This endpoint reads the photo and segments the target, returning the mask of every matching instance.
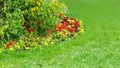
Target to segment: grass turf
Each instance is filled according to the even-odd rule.
[[[84,21],[85,31],[86,31],[85,34],[81,37],[74,38],[61,43],[56,46],[50,47],[43,49],[31,51],[26,51],[14,52],[0,53],[0,68],[76,68],[119,68],[120,66],[120,20],[119,22],[120,15],[119,11],[120,11],[119,5],[120,7],[120,1],[118,0],[75,0],[76,1],[70,0],[61,0],[61,2],[63,2],[68,6],[70,13],[74,13],[70,15],[72,15],[75,17]]]

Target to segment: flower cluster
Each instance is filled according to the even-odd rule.
[[[61,40],[65,40],[65,39],[74,37],[78,35],[82,35],[84,32],[84,30],[83,25],[81,20],[79,21],[74,18],[69,18],[71,17],[64,16],[64,14],[60,14],[59,16],[60,20],[56,25],[55,23],[56,37],[57,39]]]
[[[72,33],[75,32],[77,32],[79,27],[80,27],[80,23],[76,20],[73,18],[65,17],[63,20],[58,23],[55,27],[56,31],[60,31],[67,30]]]

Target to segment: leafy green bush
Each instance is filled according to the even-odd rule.
[[[49,0],[41,0],[43,1],[39,0],[2,0],[0,5],[2,9],[1,11],[2,13],[0,20],[0,26],[1,30],[0,31],[0,36],[5,39],[1,41],[4,42],[6,42],[11,40],[20,38],[21,37],[27,36],[27,35],[31,33],[29,32],[34,32],[34,35],[39,36],[43,34],[46,35],[47,31],[47,29],[51,28],[52,26],[53,28],[54,23],[56,23],[58,19],[58,15],[61,13],[65,13],[66,9],[64,4],[60,3],[56,0],[57,1]],[[25,31],[24,29],[25,27]]]
[[[76,36],[77,35],[81,35],[84,31],[83,24],[82,26],[82,21],[79,21],[74,18],[71,18],[67,16],[66,17],[66,13],[67,9],[65,5],[61,3],[56,0],[1,0],[0,4],[1,10],[0,9],[1,14],[0,19],[0,52],[4,51],[4,49],[14,50],[23,49],[33,49],[37,47],[44,47],[49,45],[53,45],[60,41],[61,41],[65,40],[69,38],[69,39]]]

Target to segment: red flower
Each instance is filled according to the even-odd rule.
[[[61,24],[59,24],[55,25],[56,32],[57,31],[61,31],[62,27]]]
[[[69,23],[64,21],[63,24],[65,24],[67,27]]]
[[[66,25],[64,24],[63,23],[60,27],[60,31],[61,30],[65,29]]]
[[[40,36],[43,38],[45,38],[45,35]]]
[[[73,32],[72,28],[69,27],[67,28],[69,32]]]
[[[47,29],[48,36],[50,36],[51,32],[51,30],[49,29]]]
[[[46,32],[48,33],[48,37],[49,35],[50,37],[51,31]]]
[[[0,36],[0,39],[2,39],[2,36]]]
[[[66,17],[64,19],[65,22],[69,20],[68,19],[70,18]]]
[[[25,29],[28,29],[28,25],[24,23],[24,25],[23,25]]]
[[[59,16],[61,19],[64,15],[65,14],[60,14]]]
[[[13,42],[9,42],[9,46],[12,46],[13,44]]]
[[[6,43],[6,48],[8,48],[12,46],[13,44],[12,40],[11,43],[10,41],[7,45]]]
[[[74,18],[70,18],[70,20],[72,20],[76,21]]]
[[[74,24],[74,26],[79,27],[80,26],[79,22],[76,21]]]
[[[30,33],[31,32],[33,32],[35,31],[31,28],[29,28]]]
[[[77,32],[77,29],[76,28],[72,28],[73,30],[73,32]]]

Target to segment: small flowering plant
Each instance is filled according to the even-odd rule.
[[[83,25],[81,20],[79,21],[74,18],[69,18],[71,17],[64,16],[64,14],[60,14],[59,18],[60,16],[60,21],[56,24],[55,25],[55,29],[57,34],[56,34],[58,38],[62,38],[60,39],[65,38],[67,38],[65,37],[69,38],[73,37],[78,34],[80,34],[80,35],[84,33],[84,30]],[[80,31],[83,30],[82,32]]]

